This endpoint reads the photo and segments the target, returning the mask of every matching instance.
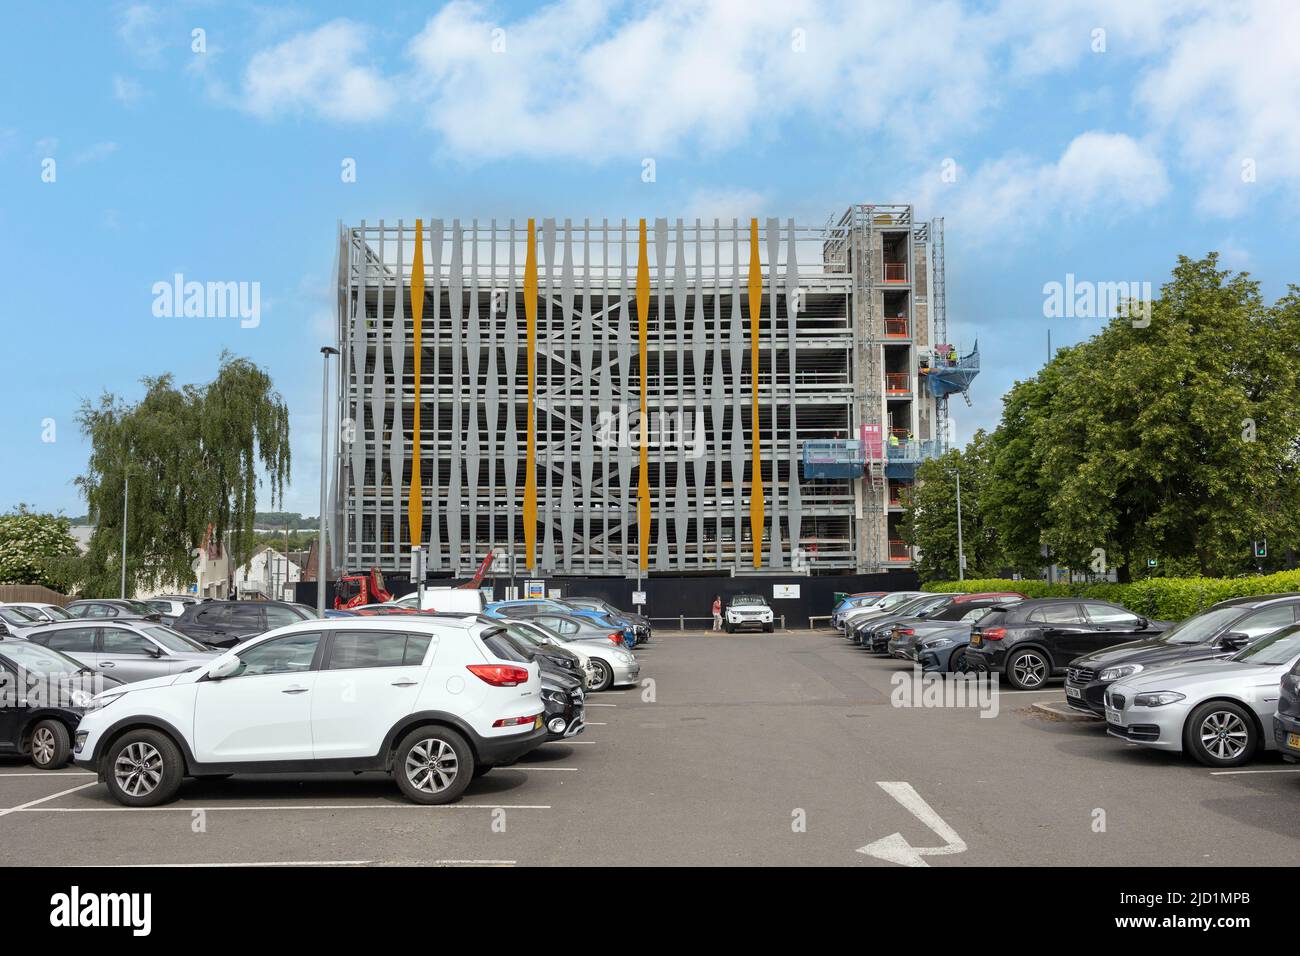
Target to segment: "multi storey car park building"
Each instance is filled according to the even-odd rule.
[[[948,396],[965,392],[978,368],[978,348],[960,356],[946,340],[942,220],[918,223],[908,205],[856,205],[820,227],[799,226],[792,220],[405,220],[340,226],[337,268],[340,432],[333,477],[335,559],[347,567],[407,571],[412,543],[425,545],[430,576],[467,574],[493,548],[499,573],[536,576],[637,577],[861,574],[909,568],[913,556],[901,540],[899,492],[913,479],[917,464],[946,447]]]

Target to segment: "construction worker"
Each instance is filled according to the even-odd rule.
[[[890,447],[895,448],[899,447],[899,440],[897,434],[891,429],[889,437],[889,443]]]

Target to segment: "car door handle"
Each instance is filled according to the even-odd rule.
[[[282,693],[289,694],[298,694],[307,692],[308,688],[302,687],[290,687],[282,690]]]
[[[411,680],[403,680],[399,681],[395,681],[390,685],[397,687],[406,687],[415,686],[418,682]]]
[[[115,662],[101,662],[98,667],[105,668],[110,668],[115,667]]]

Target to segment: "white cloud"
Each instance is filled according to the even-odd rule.
[[[1164,167],[1149,145],[1124,134],[1092,131],[1075,136],[1056,161],[1039,162],[1018,153],[1000,157],[969,171],[958,167],[956,182],[945,183],[937,170],[914,185],[922,211],[941,215],[963,230],[964,241],[971,244],[1029,237],[1032,227],[1064,217],[1121,218],[1157,205],[1168,193],[1170,187]]]
[[[138,102],[143,95],[143,87],[133,79],[115,74],[112,81],[114,98],[126,105],[132,105]]]
[[[893,135],[925,141],[974,125],[992,100],[987,20],[948,1],[913,7],[769,0],[705,4],[667,2],[628,9],[592,0],[561,0],[514,21],[497,21],[478,3],[454,0],[429,20],[407,50],[416,67],[408,85],[412,95],[425,101],[427,122],[457,154],[476,158],[531,155],[599,160],[673,154],[693,145],[715,150],[739,144],[752,135],[772,136],[793,116],[802,112],[851,132],[889,127]]]
[[[770,202],[769,196],[765,193],[747,189],[708,189],[693,190],[682,205],[682,215],[708,222],[715,218],[725,221],[736,219],[747,220],[752,217],[762,217]]]
[[[109,141],[95,143],[73,156],[73,162],[79,165],[96,162],[107,158],[115,153],[119,148],[117,143]]]
[[[1250,251],[1233,236],[1228,236],[1214,246],[1220,253],[1220,265],[1226,268],[1242,271],[1248,271],[1252,266],[1252,257]]]
[[[1169,189],[1158,153],[1176,149],[1185,170],[1203,185],[1200,209],[1214,214],[1236,213],[1249,198],[1281,184],[1300,195],[1300,60],[1291,49],[1300,30],[1300,3],[1266,0],[1253,4],[1182,0],[1143,5],[1124,0],[992,0],[987,4],[924,0],[909,4],[866,4],[849,0],[723,0],[702,4],[678,0],[560,0],[518,12],[469,0],[453,0],[435,13],[385,70],[364,27],[342,18],[260,49],[247,64],[240,97],[218,96],[264,118],[304,112],[337,121],[365,121],[417,109],[450,155],[471,162],[518,157],[628,163],[760,146],[784,136],[790,149],[809,124],[843,140],[847,150],[886,151],[896,169],[931,153],[957,154],[968,133],[985,130],[1048,76],[1065,76],[1090,124],[1138,129],[1130,135],[1085,133],[1054,163],[1011,155],[985,163],[978,171],[1001,196],[1072,191],[1085,197],[1082,204],[1052,200],[1065,211],[1129,198],[1145,209]],[[1115,63],[1139,72],[1136,89],[1127,87]],[[1243,182],[1242,163],[1253,160],[1259,183]],[[298,25],[296,20],[276,21],[272,33]],[[1099,159],[1102,174],[1086,164]]]
[[[259,52],[252,57],[244,74],[241,105],[247,110],[266,119],[285,113],[311,112],[327,119],[347,121],[363,121],[383,117],[393,105],[394,93],[391,85],[376,67],[357,62],[367,55],[367,29],[345,19],[337,19],[312,31],[296,35],[277,45]]]
[[[123,8],[119,16],[118,34],[119,38],[134,58],[143,63],[151,65],[157,63],[166,47],[167,43],[161,25],[162,18],[155,8],[145,3],[133,3]]]
[[[1170,55],[1147,75],[1137,91],[1137,99],[1161,131],[1177,142],[1181,157],[1205,182],[1197,203],[1202,212],[1225,216],[1236,215],[1255,197],[1279,185],[1300,200],[1300,59],[1296,45],[1300,30],[1300,5],[1287,0],[1262,0],[1253,4],[1224,4],[1180,31]],[[1246,161],[1253,161],[1256,182],[1243,179]]]

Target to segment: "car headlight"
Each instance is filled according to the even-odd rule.
[[[629,664],[634,660],[633,655],[626,653],[617,653],[615,656],[620,663]]]
[[[86,715],[108,706],[125,695],[125,692],[108,695],[103,694],[87,699],[84,705],[77,702],[77,695],[86,693],[81,691],[77,691],[72,695],[73,703],[79,706],[84,706]]]
[[[1144,665],[1138,664],[1133,664],[1104,669],[1099,676],[1099,680],[1106,682],[1112,682],[1120,679],[1140,672],[1144,670]]]
[[[547,689],[542,691],[541,695],[543,699],[558,703],[563,703],[564,699],[564,695],[561,692]]]
[[[1162,691],[1135,695],[1134,705],[1140,707],[1159,707],[1180,701],[1185,699],[1185,695],[1177,692]]]
[[[921,644],[922,649],[933,650],[951,645],[953,641],[947,638],[942,638],[934,640]]]

